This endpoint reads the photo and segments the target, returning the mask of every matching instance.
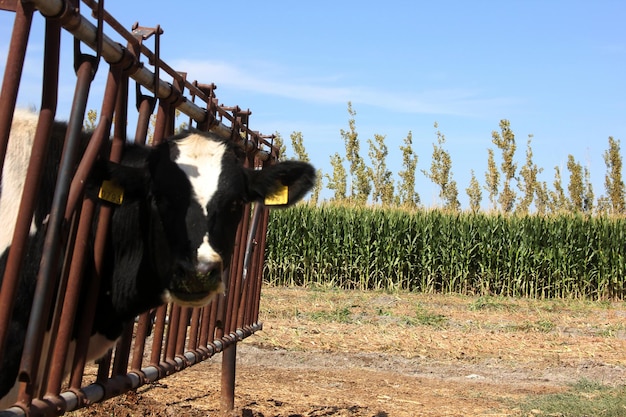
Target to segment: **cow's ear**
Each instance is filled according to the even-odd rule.
[[[260,201],[269,206],[276,207],[287,207],[292,205],[301,200],[304,196],[314,185],[316,176],[314,167],[308,163],[299,161],[283,161],[259,170],[249,170],[248,198],[252,201]]]
[[[88,179],[85,190],[87,196],[93,199],[97,199],[119,205],[125,200],[134,200],[145,197],[150,190],[150,172],[148,167],[131,167],[107,161],[98,160],[94,165]]]

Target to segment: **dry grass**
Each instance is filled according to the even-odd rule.
[[[264,329],[240,344],[238,350],[235,409],[228,417],[329,416],[335,417],[496,416],[552,415],[556,416],[619,415],[605,412],[610,404],[621,410],[626,404],[616,402],[623,394],[626,383],[626,307],[625,303],[566,300],[534,300],[493,297],[470,297],[446,295],[265,287],[262,294],[261,313]],[[76,416],[151,416],[158,417],[219,415],[219,356],[129,394],[72,414]]]
[[[304,350],[315,349],[350,352],[393,352],[408,357],[419,357],[447,361],[485,359],[528,363],[567,362],[596,359],[616,365],[626,365],[626,310],[623,302],[595,302],[572,300],[536,300],[495,297],[470,297],[449,295],[323,290],[292,288],[264,288],[261,316],[266,330],[254,337],[260,343],[289,350]]]

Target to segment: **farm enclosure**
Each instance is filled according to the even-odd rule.
[[[275,162],[277,155],[270,138],[248,128],[250,111],[219,105],[214,92],[216,85],[187,81],[185,73],[175,71],[160,58],[159,46],[160,28],[133,27],[132,32],[125,29],[103,8],[103,3],[56,0],[24,2],[16,1],[0,2],[1,13],[12,12],[15,17],[0,98],[0,164],[4,162],[33,20],[42,18],[45,24],[42,95],[28,170],[25,176],[21,201],[14,201],[17,220],[3,256],[3,273],[0,299],[0,357],[19,344],[7,337],[13,327],[24,333],[23,353],[19,362],[17,404],[3,413],[7,415],[56,415],[117,395],[195,364],[223,351],[222,406],[227,409],[233,406],[235,344],[261,328],[258,318],[260,278],[267,210],[262,204],[245,205],[243,219],[239,224],[231,267],[223,276],[227,290],[206,307],[163,306],[142,315],[135,326],[127,326],[114,352],[100,362],[96,380],[90,385],[83,385],[85,358],[100,289],[106,243],[111,210],[96,208],[94,201],[83,196],[86,178],[98,156],[118,163],[127,138],[129,114],[136,115],[135,143],[157,145],[173,133],[176,110],[189,116],[189,125],[201,130],[210,130],[241,149],[242,166],[259,170]],[[70,120],[54,190],[50,211],[40,223],[45,231],[41,261],[24,262],[34,210],[41,193],[40,185],[53,123],[56,118]],[[71,112],[62,114],[58,112],[61,35],[64,28],[75,37],[73,53],[76,82]],[[85,117],[90,92],[101,95],[99,118],[85,152],[80,152],[78,141]],[[32,278],[34,308],[26,313],[28,323],[11,321],[11,317],[22,305],[15,300],[25,275]],[[105,68],[106,84],[103,91],[92,91],[93,78],[98,69]],[[136,80],[136,110],[129,105],[129,79]],[[83,277],[84,264],[93,259],[95,273]],[[152,342],[149,358],[144,355],[144,343],[150,332]],[[153,137],[147,137],[151,114],[156,111]],[[113,152],[105,154],[103,145],[111,135]],[[69,385],[62,381],[66,366],[71,372]],[[90,18],[81,13],[80,4],[94,15]],[[144,41],[155,39],[154,51],[149,49]],[[67,352],[77,352],[66,365]],[[34,274],[24,273],[25,265],[33,268]],[[85,46],[94,50],[93,55],[82,52]],[[82,289],[88,297],[79,301]]]

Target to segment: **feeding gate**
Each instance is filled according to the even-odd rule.
[[[80,285],[98,286],[97,279],[80,277],[80,266],[71,265],[91,249],[97,262],[98,239],[106,239],[106,232],[96,231],[96,242],[92,249],[81,243],[81,220],[84,216],[81,181],[87,175],[95,158],[88,150],[73,164],[69,162],[60,166],[52,209],[48,218],[45,245],[20,368],[18,402],[0,415],[58,415],[123,393],[191,366],[222,352],[221,405],[223,409],[233,409],[236,343],[262,328],[258,320],[263,258],[268,211],[263,204],[247,205],[237,231],[236,244],[230,268],[223,274],[227,290],[206,306],[196,308],[164,305],[139,317],[133,325],[128,327],[112,352],[99,361],[97,377],[85,378],[85,345],[92,328],[88,318],[82,320],[69,380],[64,380],[64,358],[75,321],[89,316],[89,311],[75,311]],[[215,95],[215,85],[187,81],[185,73],[175,71],[160,58],[159,43],[161,29],[136,26],[127,31],[104,9],[103,1],[83,0],[82,7],[92,15],[88,18],[81,13],[79,0],[0,0],[0,13],[14,13],[15,18],[0,97],[0,173],[4,161],[33,19],[44,18],[46,26],[41,105],[32,154],[43,153],[54,118],[68,120],[68,142],[80,133],[85,119],[90,88],[99,66],[108,69],[106,85],[92,141],[105,140],[112,134],[114,139],[125,141],[129,115],[129,79],[136,81],[136,121],[135,140],[144,143],[149,135],[150,122],[154,120],[151,142],[156,144],[174,132],[176,110],[189,116],[189,124],[201,130],[210,130],[237,143],[246,152],[245,165],[259,169],[277,160],[277,149],[271,145],[272,136],[264,136],[248,128],[249,111],[219,105]],[[13,306],[23,260],[21,256],[29,231],[38,189],[32,186],[42,174],[42,164],[32,157],[26,177],[22,201],[15,201],[20,207],[0,291],[0,359],[7,348],[7,325]],[[60,42],[63,29],[73,34],[76,81],[71,114],[57,114]],[[41,347],[47,327],[58,337],[49,346]],[[155,50],[150,50],[145,43],[152,37]],[[81,52],[81,45],[92,50],[91,54]],[[110,36],[125,42],[124,46]],[[150,119],[156,109],[156,119]]]

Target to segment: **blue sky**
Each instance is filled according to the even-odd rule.
[[[622,154],[626,154],[626,25],[626,1],[445,1],[429,2],[407,1],[365,2],[361,1],[263,2],[242,0],[231,6],[226,3],[200,1],[175,4],[163,1],[105,1],[106,8],[128,29],[136,20],[145,27],[160,24],[164,31],[161,41],[161,57],[175,69],[188,72],[191,80],[216,83],[220,103],[252,109],[250,128],[269,134],[278,131],[288,141],[291,132],[300,131],[313,164],[330,174],[330,155],[345,152],[340,130],[348,128],[347,102],[352,101],[363,156],[369,164],[367,140],[378,134],[385,135],[390,154],[386,163],[393,172],[401,170],[401,145],[409,130],[413,135],[413,147],[418,156],[418,170],[429,169],[437,122],[445,138],[463,206],[467,205],[466,189],[472,168],[483,185],[487,163],[487,148],[495,148],[490,139],[502,119],[508,119],[516,136],[518,168],[524,164],[527,135],[531,134],[535,162],[544,169],[540,179],[552,184],[555,166],[560,166],[566,187],[568,153],[590,169],[596,197],[604,193],[605,165],[601,154],[608,148],[608,135],[622,140]],[[36,16],[19,102],[23,106],[39,106],[38,92],[41,68],[43,18]],[[69,48],[61,55],[64,65],[59,115],[67,114],[74,83],[69,36],[63,38]],[[13,13],[0,12],[0,73],[4,73],[5,59]],[[419,172],[416,188],[425,206],[439,205],[436,187]],[[104,64],[94,88],[93,108],[99,109],[97,98],[103,87]]]

